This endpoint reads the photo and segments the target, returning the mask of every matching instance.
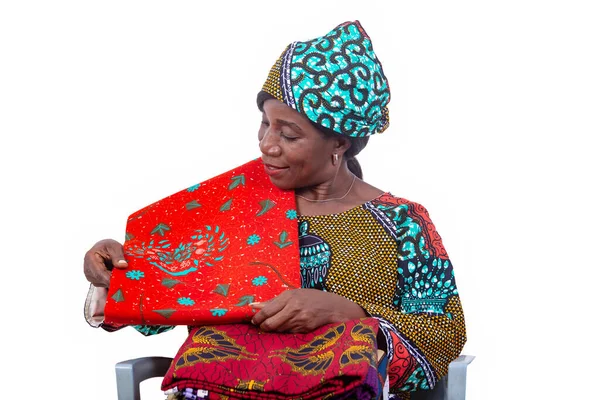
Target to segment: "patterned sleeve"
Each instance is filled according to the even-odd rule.
[[[361,304],[369,314],[379,319],[381,328],[386,340],[388,351],[390,388],[392,392],[425,389],[432,389],[440,378],[447,374],[449,363],[459,356],[466,341],[465,321],[454,277],[453,267],[443,246],[441,239],[429,217],[427,210],[421,205],[397,198],[390,198],[395,204],[382,204],[378,206],[395,226],[396,239],[398,244],[397,261],[397,279],[393,301],[388,307],[376,304]]]
[[[146,325],[133,325],[132,327],[139,332],[145,336],[149,336],[158,334],[169,331],[175,328],[175,326],[165,325],[154,326]]]
[[[130,326],[140,333],[145,336],[150,336],[158,334],[169,331],[175,328],[175,326],[167,325],[132,325]],[[109,332],[113,332],[121,329],[129,325],[115,325],[109,324],[102,322],[99,327]]]

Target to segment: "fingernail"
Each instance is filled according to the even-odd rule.
[[[117,264],[122,265],[127,265],[127,261],[123,260],[119,260],[118,259]]]

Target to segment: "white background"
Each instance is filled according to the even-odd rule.
[[[343,21],[359,19],[371,37],[392,89],[390,129],[374,139],[359,157],[367,182],[427,206],[453,261],[466,316],[469,339],[463,353],[478,356],[468,370],[468,399],[590,398],[598,371],[597,319],[599,198],[597,194],[600,93],[599,8],[594,1],[422,1],[418,2],[350,1],[169,1],[14,1],[0,4],[0,81],[2,298],[2,398],[37,391],[52,398],[116,399],[114,364],[121,360],[148,355],[173,355],[185,337],[185,327],[148,339],[130,329],[111,334],[88,327],[81,314],[88,286],[82,272],[83,253],[96,241],[108,237],[122,240],[127,216],[144,205],[259,156],[256,135],[260,117],[254,99],[274,61],[289,42],[319,37]],[[146,399],[163,399],[158,378],[141,386]]]

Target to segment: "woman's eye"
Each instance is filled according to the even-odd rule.
[[[290,141],[294,141],[298,139],[298,137],[287,136],[285,135],[280,135],[285,139],[283,140]]]
[[[269,126],[269,122],[267,121],[261,121],[261,125],[266,126],[264,127],[268,127]]]

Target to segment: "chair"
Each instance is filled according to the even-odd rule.
[[[116,369],[118,400],[140,400],[140,393],[139,384],[146,379],[164,376],[170,365],[172,358],[162,357],[143,357],[124,361],[116,364]],[[468,365],[472,362],[475,357],[468,355],[461,355],[449,365],[448,375],[442,378],[433,390],[427,391],[413,392],[411,395],[411,400],[464,400],[466,395],[466,370]]]

